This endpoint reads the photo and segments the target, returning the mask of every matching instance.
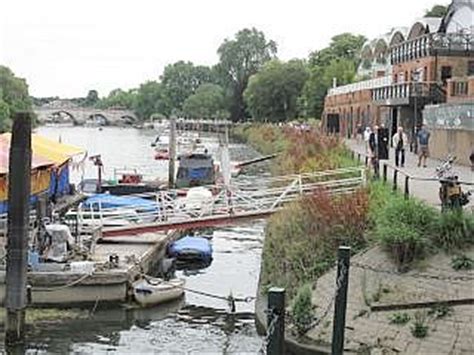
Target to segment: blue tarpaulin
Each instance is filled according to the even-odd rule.
[[[91,209],[99,210],[99,204],[101,208],[132,208],[139,212],[158,212],[159,208],[155,202],[145,199],[137,197],[129,196],[117,196],[109,194],[97,194],[88,198],[83,202],[82,206],[87,209],[93,208]]]
[[[206,238],[190,236],[187,236],[171,244],[169,248],[168,252],[170,256],[180,258],[178,257],[183,256],[187,253],[191,253],[198,256],[203,261],[210,261],[212,258],[212,245]]]

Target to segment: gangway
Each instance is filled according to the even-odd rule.
[[[208,189],[214,191],[214,195],[197,202],[190,202],[183,198],[177,198],[177,191],[158,192],[153,195],[158,207],[156,211],[129,215],[130,205],[122,214],[120,208],[104,209],[100,210],[100,216],[109,216],[107,220],[95,220],[95,225],[102,223],[103,227],[102,237],[111,237],[180,229],[202,228],[235,223],[245,220],[265,218],[278,211],[286,204],[318,190],[323,189],[334,195],[351,193],[365,184],[365,169],[361,166],[334,170],[274,177],[268,177],[246,178],[235,180],[229,185],[221,185],[209,186]],[[113,227],[107,227],[105,222],[110,222],[115,218],[126,219],[130,216],[129,224]],[[81,224],[81,209],[77,210],[79,224]]]

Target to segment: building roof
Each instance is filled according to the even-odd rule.
[[[32,160],[32,169],[48,166],[60,166],[66,162],[74,156],[85,153],[85,150],[71,145],[63,144],[36,134],[32,134],[32,149],[33,153]],[[0,174],[6,174],[8,171],[11,136],[11,133],[5,133],[0,135]]]

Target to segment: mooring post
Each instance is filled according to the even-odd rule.
[[[8,183],[8,205],[6,275],[6,296],[5,301],[6,313],[5,342],[9,345],[21,342],[24,336],[25,318],[25,312],[27,301],[27,266],[29,215],[29,204],[31,177],[31,121],[29,113],[22,112],[15,115],[13,125],[10,152]]]
[[[267,334],[268,338],[267,347],[267,355],[284,355],[284,344],[285,322],[284,315],[285,317],[285,289],[281,288],[271,287],[268,293],[268,302],[267,325]]]
[[[176,149],[176,121],[174,117],[170,118],[170,131],[169,150],[168,183],[169,188],[172,189],[175,187],[175,171]]]
[[[332,355],[342,355],[344,348],[344,336],[347,301],[347,296],[349,277],[350,255],[350,247],[340,246],[338,252],[338,264],[337,268],[336,291],[335,305],[333,325],[332,346]]]
[[[393,191],[396,191],[397,189],[397,183],[398,171],[395,167],[393,177]]]
[[[409,176],[407,176],[409,175],[405,176],[405,182],[404,191],[404,195],[405,199],[409,199]]]

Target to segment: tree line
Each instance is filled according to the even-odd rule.
[[[229,118],[235,122],[247,120],[251,118],[258,121],[277,122],[292,120],[298,117],[320,117],[323,107],[324,97],[335,76],[341,85],[354,80],[358,63],[358,54],[366,39],[362,36],[346,33],[333,37],[328,47],[310,54],[308,59],[279,60],[277,56],[277,42],[267,38],[263,32],[254,28],[240,30],[233,38],[225,40],[217,50],[219,62],[211,67],[197,65],[188,61],[180,61],[166,66],[159,80],[145,82],[136,89],[129,90],[115,89],[102,99],[97,99],[96,106],[103,108],[124,108],[133,110],[142,121],[154,117],[167,117],[171,116],[195,118]]]

